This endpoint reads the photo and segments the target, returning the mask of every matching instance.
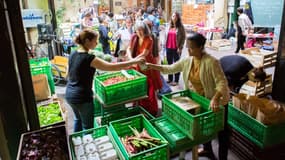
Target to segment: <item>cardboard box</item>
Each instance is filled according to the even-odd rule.
[[[250,80],[245,83],[241,88],[239,92],[240,93],[248,94],[248,95],[261,97],[267,94],[272,92],[272,75],[267,75],[267,77],[264,82],[256,82],[250,81]]]
[[[49,85],[46,74],[40,74],[32,76],[32,80],[33,84],[34,93],[36,101],[40,101],[48,99],[51,95],[51,94],[50,90]]]

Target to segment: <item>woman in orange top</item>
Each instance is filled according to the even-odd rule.
[[[130,46],[127,51],[130,58],[137,58],[141,57],[145,58],[146,62],[156,64],[157,62],[156,58],[154,57],[152,52],[153,42],[151,35],[150,29],[148,27],[144,22],[138,22],[135,27],[136,34],[132,36],[131,42]],[[139,100],[139,105],[140,105],[153,115],[156,116],[158,111],[158,106],[156,96],[156,91],[160,89],[162,86],[162,84],[159,71],[153,70],[145,70],[144,66],[135,65],[135,69],[138,71],[146,75],[147,79],[148,87],[148,98],[143,100]]]

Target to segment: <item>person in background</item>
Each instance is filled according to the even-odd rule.
[[[108,20],[108,27],[110,32],[115,33],[116,33],[117,29],[118,29],[118,25],[117,21],[114,17],[114,15],[111,11],[108,15],[109,19]]]
[[[248,81],[248,75],[247,77],[248,72],[252,70],[254,68],[252,64],[244,57],[236,55],[228,55],[230,56],[225,56],[220,59],[220,63],[226,77],[228,81],[228,84],[232,92],[238,93],[242,85],[247,81]]]
[[[148,15],[146,19],[151,21],[152,22],[152,26],[153,26],[151,31],[153,32],[151,33],[155,33],[158,38],[159,36],[159,28],[160,22],[156,14],[156,9],[154,7],[150,6],[149,6],[147,10],[148,11]]]
[[[110,39],[108,35],[108,31],[106,26],[107,24],[106,20],[102,17],[99,17],[98,19],[100,24],[99,27],[99,41],[102,45],[103,50],[104,54],[111,54],[109,40]]]
[[[181,21],[181,18],[178,12],[174,12],[176,13],[173,13],[170,21],[170,25],[169,28],[166,29],[165,34],[164,42],[161,43],[163,43],[162,46],[166,47],[166,52],[167,60],[168,64],[172,64],[180,59],[181,53],[182,55],[182,51],[185,41],[185,39],[186,35],[184,27]],[[176,73],[173,82],[173,74],[169,74],[167,83],[169,83],[174,86],[178,85],[180,73]]]
[[[143,58],[136,58],[126,62],[116,63],[109,63],[95,57],[94,55],[88,54],[89,50],[95,48],[98,42],[98,34],[91,30],[84,30],[76,37],[75,41],[79,46],[78,50],[72,53],[69,58],[69,65],[68,74],[69,76],[66,88],[66,93],[65,97],[68,103],[71,107],[74,113],[74,132],[88,129],[93,128],[94,114],[93,95],[92,88],[92,84],[95,71],[97,69],[108,71],[113,71],[120,70],[132,65],[144,62]]]
[[[144,10],[141,8],[139,8],[137,14],[136,12],[135,24],[144,20],[143,14],[144,16]]]
[[[84,15],[82,9],[83,8],[79,8],[77,15],[78,18],[77,19],[79,23],[80,23]]]
[[[81,22],[81,28],[82,30],[87,29],[91,29],[93,27],[92,14],[88,12],[87,12],[84,16]]]
[[[158,17],[160,21],[160,25],[164,24],[165,23],[166,23],[165,19],[166,21],[166,16],[164,11],[162,7],[158,7],[158,16],[160,17]]]
[[[192,90],[200,95],[210,99],[210,107],[214,112],[219,110],[219,106],[224,105],[225,107],[225,112],[224,123],[227,124],[227,105],[230,97],[228,85],[227,81],[220,64],[218,60],[205,52],[204,46],[207,39],[202,35],[198,33],[191,33],[187,40],[187,45],[189,56],[174,63],[170,65],[161,65],[146,63],[148,70],[158,70],[164,74],[168,74],[182,72],[184,83],[184,88]],[[227,159],[228,145],[228,132],[227,125],[225,125],[224,130],[218,133],[219,147],[219,159],[223,160]],[[204,151],[200,152],[202,156],[206,156],[212,159],[215,159],[210,140],[210,142],[204,144]]]
[[[115,35],[118,39],[116,44],[115,57],[117,57],[118,56],[120,51],[125,52],[127,48],[127,46],[129,46],[131,40],[131,36],[132,36],[134,32],[132,18],[130,17],[126,17],[125,21],[125,25],[118,29],[118,30]]]
[[[153,46],[153,42],[149,28],[144,22],[140,22],[135,25],[135,28],[136,34],[133,35],[130,46],[127,50],[127,54],[128,54],[130,59],[133,58],[138,58],[142,57],[145,58],[146,62],[157,64],[157,60],[153,55],[152,50]],[[150,113],[155,116],[157,115],[158,111],[158,105],[156,95],[156,91],[160,89],[162,86],[160,78],[160,74],[158,71],[152,70],[145,70],[144,66],[140,66],[136,65],[135,69],[142,73],[146,75],[147,79],[148,91],[148,98],[139,101],[139,105],[143,107]]]
[[[231,37],[235,37],[236,30],[234,26],[234,23],[232,23],[230,28],[227,34],[226,35],[226,39],[230,39]]]
[[[153,47],[152,52],[153,56],[156,60],[157,63],[155,64],[160,64],[161,62],[159,53],[161,49],[159,42],[159,38],[155,33],[151,33],[151,35],[153,42]],[[160,73],[160,78],[162,83],[162,87],[159,90],[157,96],[160,100],[162,96],[162,95],[168,93],[172,92],[172,91],[170,87],[167,83],[162,75]],[[152,21],[145,19],[144,22],[145,23],[147,24],[150,30],[152,30],[153,25]]]
[[[243,9],[244,8],[240,7],[238,8],[237,9],[237,13],[239,17],[238,16],[238,21],[237,38],[237,48],[235,52],[235,53],[239,53],[239,49],[244,50],[244,44],[246,40],[246,37],[249,32],[249,31],[252,27],[252,25],[251,21],[246,14],[243,13]]]

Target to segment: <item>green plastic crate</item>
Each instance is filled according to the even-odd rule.
[[[181,91],[165,95],[163,95],[162,102],[162,114],[166,116],[173,123],[185,134],[192,140],[201,139],[204,137],[209,137],[213,135],[216,135],[219,131],[223,130],[224,124],[224,108],[220,106],[220,110],[214,113],[209,107],[210,101],[206,98],[199,95],[189,90],[184,90],[186,91]],[[201,105],[201,113],[193,115],[189,113],[182,109],[172,102],[171,98],[178,96],[185,96],[189,97],[196,102]]]
[[[263,124],[250,116],[244,112],[238,109],[231,104],[229,104],[228,117],[228,122],[230,126],[231,126],[253,142],[258,146],[262,148],[285,142],[285,123],[274,125],[268,126]]]
[[[126,106],[125,105],[125,104],[116,105],[111,107],[104,107],[95,97],[93,101],[94,103],[94,115],[95,117],[99,116],[103,116],[109,114],[115,113],[127,110]]]
[[[111,122],[110,125],[110,130],[113,136],[113,137],[117,144],[122,154],[123,159],[128,160],[168,160],[169,158],[169,154],[168,145],[167,143],[138,153],[130,155],[126,150],[120,139],[121,137],[125,137],[127,135],[133,135],[133,133],[129,127],[129,125],[141,132],[144,127],[150,135],[150,136],[161,139],[161,140],[166,141],[160,134],[152,125],[143,115],[136,115],[138,116],[134,116],[127,118]]]
[[[74,133],[70,135],[69,136],[69,147],[71,154],[71,156],[72,160],[76,160],[76,157],[74,147],[72,140],[73,137],[78,137],[78,136],[82,137],[87,134],[92,134],[93,139],[94,138],[97,138],[108,135],[109,138],[115,149],[117,148],[113,138],[112,139],[112,135],[111,135],[109,130],[107,126],[101,126],[103,127],[94,128],[78,132]],[[120,152],[121,151],[115,150],[117,151],[117,155],[119,156]]]
[[[29,61],[31,73],[32,75],[45,74],[47,75],[47,77],[51,93],[54,94],[55,92],[55,86],[53,77],[52,73],[52,69],[51,64],[48,58],[45,57],[45,58],[30,59]]]
[[[155,127],[168,142],[169,142],[170,146],[170,154],[173,155],[174,155],[182,151],[193,148],[193,146],[194,146],[205,143],[213,139],[217,135],[206,136],[202,138],[194,140],[191,140],[187,135],[183,133],[170,121],[168,119],[166,116],[161,116],[163,117],[160,117],[151,121],[154,125]]]
[[[124,75],[120,72],[115,72],[102,75],[98,76],[95,77],[95,92],[100,102],[101,102],[105,105],[110,105],[114,104],[119,103],[137,98],[139,98],[147,95],[147,85],[146,76],[134,70],[129,70],[127,71],[130,75],[139,76],[135,78],[135,79],[106,86],[103,85],[103,81],[112,77],[117,77],[115,76]]]
[[[119,111],[104,115],[101,118],[101,125],[107,125],[112,121],[124,118],[128,118],[128,117],[140,114],[142,114],[149,120],[151,120],[155,118],[143,108],[138,106],[139,107],[129,107],[125,109],[127,110],[123,110]]]
[[[97,116],[101,116],[102,110],[100,102],[95,98],[93,100],[94,105],[93,103],[94,107],[94,116],[96,117]]]
[[[172,123],[166,118],[168,117],[162,116],[152,121],[152,122],[155,127],[161,134],[169,143],[170,144],[170,148],[171,150],[175,149],[178,145],[181,145],[186,143],[190,143],[191,140],[183,133]]]

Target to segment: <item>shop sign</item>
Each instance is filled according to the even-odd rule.
[[[44,23],[45,23],[44,12],[43,10],[39,9],[23,9],[22,12],[22,18],[24,27],[27,28],[37,27],[37,24]]]

